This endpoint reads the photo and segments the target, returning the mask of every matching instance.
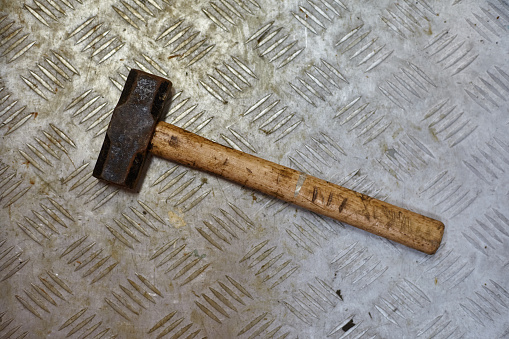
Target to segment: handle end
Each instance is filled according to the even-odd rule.
[[[428,244],[421,251],[427,254],[432,255],[436,253],[440,246],[442,241],[445,229],[445,226],[443,222],[433,219],[429,219],[434,222],[435,226],[434,227],[430,227],[431,232],[430,233],[430,238],[427,242]]]

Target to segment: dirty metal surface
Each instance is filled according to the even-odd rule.
[[[46,0],[0,1],[0,337],[239,338],[497,338],[509,336],[509,134],[509,3],[505,0],[387,1],[317,0],[287,1],[249,0],[188,1],[142,0]],[[112,112],[131,66],[171,79],[176,92],[165,120],[236,149],[246,151],[444,221],[446,228],[443,244],[435,256],[427,256],[197,171],[153,158],[139,194],[125,192],[97,181],[91,174]]]

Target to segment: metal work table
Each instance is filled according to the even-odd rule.
[[[509,4],[508,0],[386,1],[318,0],[287,1],[245,0],[189,1],[143,0],[37,0],[0,2],[0,337],[205,338],[509,338],[509,67]],[[176,89],[166,121],[222,143],[441,220],[446,226],[443,245],[432,257],[243,188],[207,174],[153,158],[140,194],[128,193],[106,185],[91,176],[108,122],[130,68],[138,68],[170,79]]]

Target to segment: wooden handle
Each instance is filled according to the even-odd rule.
[[[341,221],[423,252],[429,254],[435,253],[441,242],[444,230],[444,223],[390,204],[275,163],[229,148],[167,123],[159,121],[152,139],[151,153],[163,158],[194,168],[213,173],[232,181],[292,203],[312,211]]]

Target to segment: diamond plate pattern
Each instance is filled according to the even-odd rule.
[[[506,0],[388,1],[315,0],[276,2],[261,0],[177,1],[157,0],[31,0],[26,2],[0,1],[0,201],[0,337],[241,338],[501,338],[509,336],[509,205],[509,141],[507,137],[509,80],[509,4]],[[230,147],[252,153],[345,186],[440,219],[446,223],[444,242],[436,255],[430,257],[201,172],[153,158],[140,194],[126,193],[92,178],[92,169],[110,117],[129,70],[134,67],[172,79],[175,89],[173,101],[165,120]]]

